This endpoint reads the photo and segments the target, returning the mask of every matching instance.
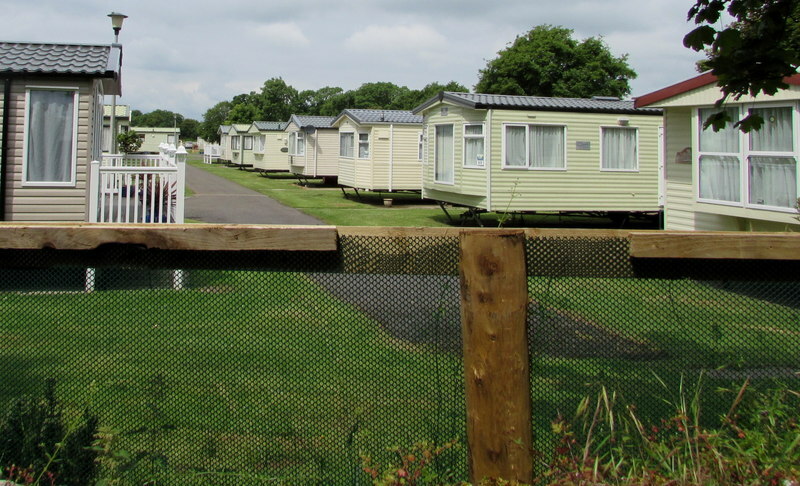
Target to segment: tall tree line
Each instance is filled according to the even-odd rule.
[[[297,90],[279,77],[265,81],[260,91],[237,95],[231,101],[221,101],[205,112],[199,128],[199,135],[207,140],[218,140],[217,131],[220,125],[238,123],[246,124],[256,120],[285,121],[293,114],[306,115],[337,116],[344,108],[367,109],[410,110],[441,91],[469,91],[466,87],[454,81],[444,84],[434,82],[418,90],[388,82],[378,82],[364,83],[358,89],[346,91],[338,87],[324,87],[317,90]]]

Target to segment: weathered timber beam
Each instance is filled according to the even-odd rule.
[[[289,226],[243,225],[178,224],[103,224],[77,223],[73,224],[33,223],[20,224],[0,223],[0,249],[34,249],[49,248],[63,250],[91,250],[105,244],[131,244],[153,249],[178,250],[224,251],[280,250],[285,251],[337,251],[337,228],[330,226]]]
[[[721,259],[787,260],[800,260],[800,233],[718,232],[630,232],[631,257],[638,258]]]

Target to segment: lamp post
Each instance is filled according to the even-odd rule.
[[[109,149],[111,153],[117,153],[117,135],[116,112],[116,94],[112,94],[112,100],[110,124],[111,138],[111,145]],[[118,37],[124,20],[128,16],[117,12],[113,12],[107,15],[111,18],[111,20],[115,38],[114,44],[118,44]]]

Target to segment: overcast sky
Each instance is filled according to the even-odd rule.
[[[453,80],[473,89],[480,69],[518,35],[540,24],[560,25],[574,30],[576,38],[602,36],[615,56],[626,54],[639,77],[632,82],[632,96],[641,95],[695,75],[694,62],[702,56],[681,46],[683,35],[691,29],[685,18],[693,0],[216,0],[0,0],[0,40],[93,43],[109,43],[114,40],[108,13],[115,10],[128,15],[119,38],[124,50],[123,73],[123,95],[117,102],[145,112],[161,108],[200,120],[206,109],[239,93],[259,90],[265,80],[279,76],[298,90],[335,86],[353,90],[365,82],[387,81],[417,89],[435,81],[443,83]]]

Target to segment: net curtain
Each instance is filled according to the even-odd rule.
[[[29,100],[29,108],[27,160],[26,180],[30,182],[54,182],[69,183],[72,178],[73,134],[75,99],[75,92],[63,90],[31,90]]]

